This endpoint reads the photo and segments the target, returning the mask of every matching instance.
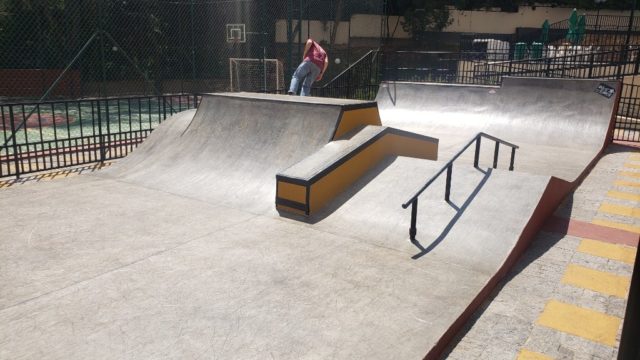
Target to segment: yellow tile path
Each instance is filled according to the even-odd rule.
[[[613,198],[624,200],[635,201],[640,201],[640,195],[626,192],[616,191],[612,190],[607,192],[607,196]]]
[[[545,355],[525,349],[522,349],[518,355],[517,359],[515,360],[552,360],[554,359],[550,357]]]
[[[592,221],[593,224],[610,227],[619,229],[635,233],[639,233],[640,235],[640,227],[627,224],[606,220],[600,219],[596,219]]]
[[[617,186],[636,187],[640,187],[640,182],[635,182],[629,181],[619,180],[614,182],[614,185]]]
[[[569,264],[565,273],[562,279],[562,283],[595,291],[604,294],[621,298],[625,298],[628,292],[630,282],[630,278],[625,276],[621,276],[573,264]]]
[[[620,215],[622,216],[640,218],[640,209],[632,207],[614,204],[603,202],[600,207],[598,211],[616,215]]]
[[[577,306],[560,302],[555,300],[550,300],[546,305],[542,313],[537,322],[540,325],[563,332],[578,336],[595,342],[609,346],[616,346],[616,335],[621,322],[620,318]]]
[[[579,245],[577,251],[591,255],[618,261],[633,265],[636,254],[636,249],[634,248],[622,245],[608,243],[600,241],[588,239],[583,239]]]
[[[624,176],[638,178],[640,178],[640,174],[639,172],[621,171],[617,173],[619,174],[617,175]]]

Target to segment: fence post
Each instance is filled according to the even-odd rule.
[[[495,143],[494,157],[493,162],[493,168],[496,169],[497,167],[499,151],[499,147],[500,143],[497,141]]]
[[[546,77],[549,77],[551,64],[552,60],[552,58],[548,58],[550,59],[546,59],[547,67],[546,73]]]
[[[11,104],[9,107],[9,120],[11,125],[13,154],[14,158],[15,174],[16,178],[20,178],[20,161],[19,161],[17,144],[16,135],[16,131],[14,115],[13,107]],[[24,119],[25,123],[28,119]]]
[[[159,95],[158,97],[159,105],[161,101],[162,107],[162,120],[166,120],[167,116],[166,107],[166,97],[163,95]],[[171,107],[170,112],[170,117],[173,113],[173,110]],[[180,103],[182,100],[182,95],[180,95]],[[160,112],[159,114],[159,120],[160,118]]]
[[[109,99],[105,99],[105,112],[106,132],[107,132],[105,141],[103,141],[104,147],[104,160],[108,159],[107,158],[107,149],[111,149],[111,141],[110,122],[109,103]]]
[[[98,143],[100,154],[100,163],[104,163],[105,157],[105,153],[103,137],[102,130],[102,121],[100,99],[96,100],[97,104],[98,127],[98,137],[99,145]]]
[[[194,92],[196,85],[195,86],[196,80],[196,65],[195,46],[194,33],[195,35],[194,24],[194,15],[195,11],[194,6],[194,0],[191,0],[190,10],[191,42],[191,48],[192,76],[191,91]]]

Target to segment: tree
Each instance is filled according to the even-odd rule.
[[[452,23],[448,5],[449,2],[445,0],[413,0],[405,3],[404,12],[404,18],[401,24],[404,30],[415,36],[417,33],[425,31],[440,31]]]

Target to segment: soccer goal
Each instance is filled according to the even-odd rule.
[[[229,58],[230,91],[267,92],[284,89],[284,82],[283,65],[281,61],[277,59],[234,58]]]

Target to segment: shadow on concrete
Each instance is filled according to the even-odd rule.
[[[412,259],[416,260],[427,254],[435,248],[440,243],[444,240],[450,231],[464,213],[473,200],[484,186],[493,172],[491,168],[489,168],[485,171],[481,170],[483,169],[475,168],[484,174],[482,179],[474,189],[462,205],[463,206],[457,207],[452,201],[448,201],[449,205],[456,210],[456,214],[450,221],[438,237],[425,248],[417,239],[410,241],[421,251],[412,257]]]
[[[397,92],[395,82],[388,82],[386,87],[387,95],[388,95],[390,100],[394,106],[396,105],[397,97]],[[393,95],[391,92],[391,85],[393,85]]]
[[[97,162],[95,163],[77,166],[50,170],[45,170],[41,172],[22,175],[19,177],[6,177],[0,178],[0,189],[36,182],[48,181],[61,179],[93,172],[100,170],[113,164],[115,161],[109,161],[101,163]],[[26,167],[23,163],[22,167]]]
[[[478,309],[474,313],[464,326],[450,343],[445,351],[443,352],[442,359],[448,358],[453,350],[466,335],[501,291],[505,285],[518,275],[532,263],[539,258],[555,245],[559,241],[568,235],[562,233],[546,232],[541,228],[536,235],[527,249],[505,276],[498,284]],[[567,208],[567,213],[562,216],[569,218],[573,207],[573,192],[570,192],[556,211],[561,208]]]

